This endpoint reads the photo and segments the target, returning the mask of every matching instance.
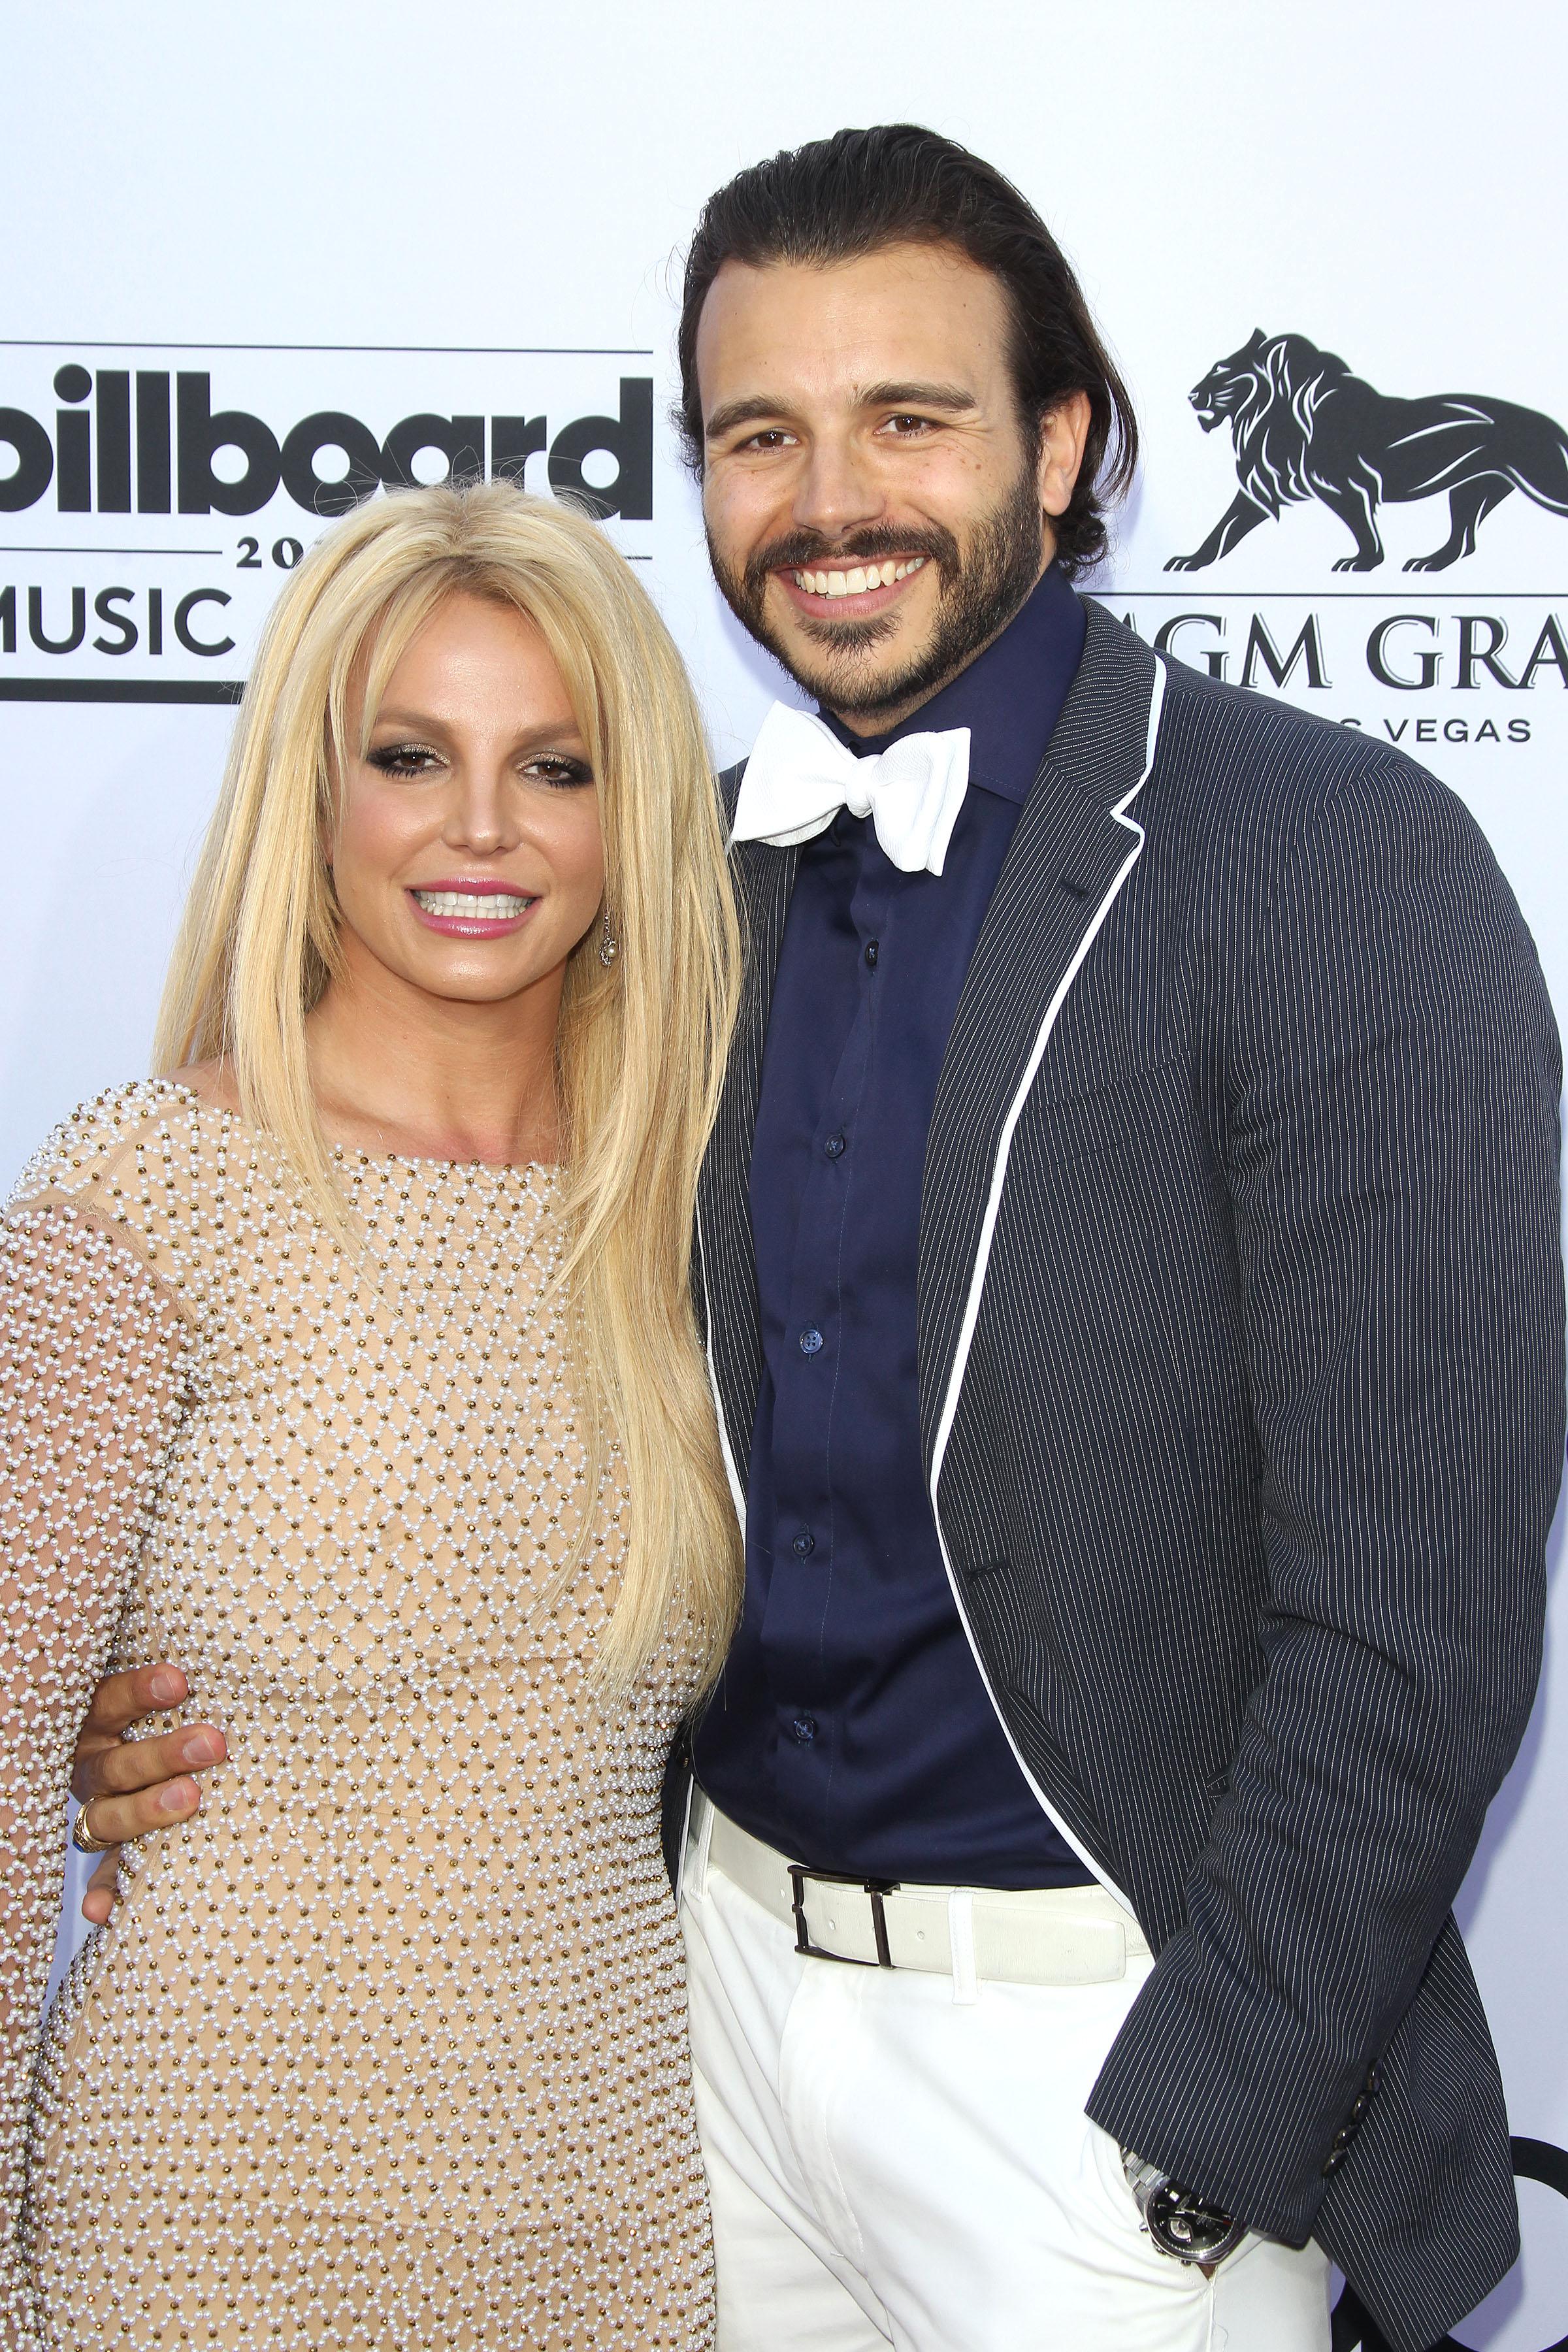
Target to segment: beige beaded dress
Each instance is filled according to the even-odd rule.
[[[624,1499],[617,1458],[591,1492],[550,1280],[562,1245],[555,1172],[335,1155],[364,1246],[346,1253],[315,1223],[265,1139],[233,1115],[163,1081],[116,1090],[77,1114],[29,1167],[0,1225],[0,1688],[5,1763],[0,1790],[0,2345],[119,2352],[152,2347],[353,2347],[353,2352],[632,2352],[711,2343],[712,2286],[703,2185],[691,2114],[679,1930],[658,1842],[661,1765],[690,1679],[676,1640],[630,1703],[601,1698],[589,1669],[617,1581]],[[127,1897],[83,1950],[37,2041],[59,1892],[68,1756],[93,1684],[104,1668],[172,1657],[191,1674],[191,1714],[224,1725],[231,1759],[207,1775],[201,1815],[129,1851]],[[584,1565],[558,1576],[585,1512],[593,1528]]]

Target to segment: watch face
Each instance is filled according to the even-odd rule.
[[[1145,2219],[1152,2240],[1166,2252],[1187,2262],[1217,2261],[1231,2250],[1241,2233],[1232,2217],[1219,2209],[1205,2204],[1171,2180],[1155,2187],[1149,2197]]]

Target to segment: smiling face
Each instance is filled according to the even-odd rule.
[[[1087,398],[1076,394],[1035,433],[1019,414],[1010,360],[1010,318],[1001,284],[951,247],[902,244],[826,267],[725,262],[704,301],[695,347],[704,422],[703,506],[715,577],[736,615],[811,694],[863,733],[893,725],[970,662],[1021,606],[1054,551],[1048,520],[1069,503],[1089,418]]]
[[[330,847],[347,980],[475,1006],[544,998],[552,1022],[570,954],[595,922],[604,888],[604,857],[595,777],[561,675],[538,630],[513,607],[462,593],[442,601],[406,647],[393,671],[362,757],[363,679],[350,698],[340,820]]]

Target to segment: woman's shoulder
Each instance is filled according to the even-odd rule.
[[[79,1106],[49,1135],[27,1162],[5,1204],[6,1217],[47,1206],[75,1210],[150,1241],[186,1223],[189,1210],[212,1186],[213,1129],[226,1126],[220,1086],[211,1069],[198,1069],[114,1086]]]
[[[33,1229],[43,1219],[119,1240],[138,1255],[185,1312],[201,1315],[212,1302],[213,1276],[240,1250],[259,1244],[258,1209],[276,1208],[276,1171],[236,1107],[232,1081],[223,1065],[207,1064],[112,1087],[79,1106],[57,1128],[29,1161],[3,1208],[6,1227]]]

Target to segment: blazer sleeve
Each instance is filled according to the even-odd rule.
[[[1558,1189],[1560,1055],[1551,1009],[1529,932],[1482,836],[1457,799],[1410,762],[1370,760],[1327,800],[1289,860],[1231,994],[1225,1149],[1256,1430],[1266,1581],[1259,1632],[1264,1669],[1247,1704],[1228,1785],[1187,1885],[1187,1924],[1163,1949],[1092,2093],[1089,2113],[1124,2143],[1273,2235],[1304,2242],[1335,2163],[1334,2139],[1413,2000],[1529,1716],[1543,1647],[1545,1544],[1563,1466],[1563,1308]]]

